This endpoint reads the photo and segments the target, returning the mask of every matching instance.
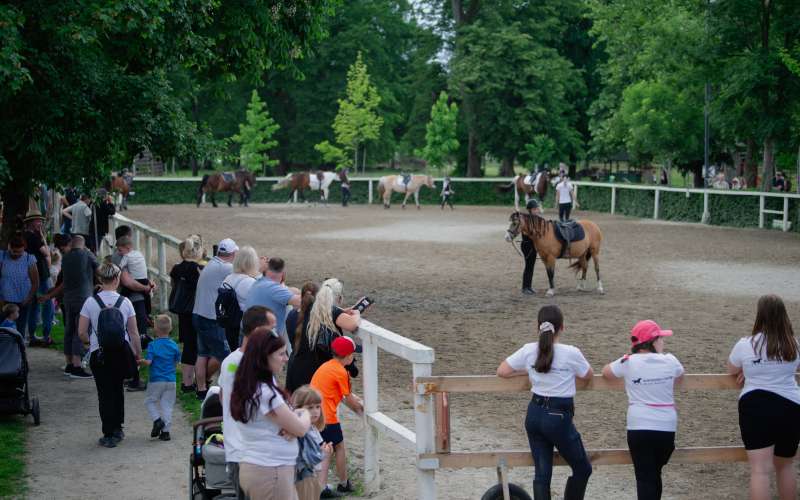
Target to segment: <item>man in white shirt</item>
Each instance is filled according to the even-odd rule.
[[[274,313],[265,306],[253,306],[245,311],[242,320],[242,328],[243,340],[241,346],[226,357],[221,364],[218,382],[223,411],[223,424],[225,440],[225,453],[228,473],[236,489],[238,499],[245,498],[239,486],[239,463],[242,457],[242,441],[230,412],[230,403],[236,371],[246,348],[249,334],[257,328],[263,326],[271,329],[275,327],[276,321]]]
[[[564,222],[570,220],[570,213],[573,205],[574,197],[574,188],[567,175],[562,175],[555,189],[556,193],[556,202],[559,208],[559,221]]]
[[[72,205],[62,210],[62,215],[71,221],[71,233],[83,236],[88,240],[90,232],[90,224],[92,211],[88,204],[91,200],[87,194],[81,194],[79,201]]]

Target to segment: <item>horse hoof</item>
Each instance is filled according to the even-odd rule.
[[[602,288],[598,288],[597,291],[599,294],[603,295],[605,294],[605,290],[601,287]]]
[[[554,295],[554,290],[552,289],[548,289],[548,290],[545,295],[547,296],[545,297],[553,297]]]

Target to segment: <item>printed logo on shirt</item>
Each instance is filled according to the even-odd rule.
[[[769,366],[780,365],[785,362],[782,360],[772,360],[760,358],[756,358],[751,361],[753,366]]]
[[[236,372],[238,368],[238,364],[232,363],[230,363],[227,368],[227,371],[230,373],[236,373]]]
[[[641,378],[631,380],[632,383],[636,385],[654,385],[661,384],[672,381],[674,377],[672,376],[668,376],[666,377],[651,378],[647,378],[639,377]]]

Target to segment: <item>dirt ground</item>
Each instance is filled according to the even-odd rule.
[[[427,206],[421,210],[359,206],[261,205],[243,209],[169,206],[133,207],[126,215],[179,238],[196,231],[210,244],[226,236],[255,247],[260,254],[285,257],[290,285],[334,276],[343,280],[350,301],[365,293],[378,302],[368,313],[370,321],[436,349],[435,374],[491,374],[502,360],[526,342],[534,341],[533,324],[539,306],[556,302],[566,314],[565,342],[579,346],[596,371],[626,351],[628,331],[637,320],[651,318],[676,332],[666,347],[680,359],[689,373],[721,373],[733,343],[751,330],[758,295],[769,292],[783,295],[795,323],[800,322],[800,238],[797,234],[670,223],[583,212],[574,215],[596,221],[605,235],[600,258],[605,295],[575,291],[576,280],[561,260],[556,271],[557,295],[546,300],[546,274],[538,262],[534,279],[537,296],[520,294],[522,260],[503,238],[510,210],[497,207],[459,207],[453,212]],[[453,450],[526,449],[527,443],[522,424],[528,397],[523,394],[486,394],[451,397]],[[679,412],[678,446],[739,445],[735,391],[681,393],[677,397]],[[664,493],[665,499],[746,498],[748,476],[746,464],[667,466]],[[625,448],[625,393],[585,392],[577,396],[576,424],[588,448]],[[412,428],[410,365],[389,355],[380,356],[381,410]],[[383,487],[377,498],[409,498],[414,490],[414,458],[387,438],[381,462]],[[477,499],[497,479],[494,470],[441,471],[436,477],[440,498]],[[586,498],[636,498],[632,466],[596,467]],[[362,447],[360,422],[349,416],[345,420],[345,433],[358,465]],[[532,469],[512,470],[512,480],[531,491]],[[553,481],[554,498],[559,498],[569,469],[559,467]]]

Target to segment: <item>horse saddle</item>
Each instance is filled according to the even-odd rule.
[[[128,187],[132,186],[133,179],[133,175],[129,174],[124,174],[122,177],[125,182],[128,186]]]
[[[235,182],[235,174],[232,172],[224,172],[221,174],[223,179],[226,183],[231,183]]]
[[[533,186],[535,182],[535,175],[526,175],[523,181],[525,183],[524,184],[528,185]]]
[[[410,185],[411,179],[411,175],[406,174],[408,175],[403,175],[398,177],[396,181],[396,185],[398,189],[398,190],[403,191],[407,190],[409,183]]]
[[[582,241],[585,237],[585,232],[583,226],[576,221],[570,220],[571,221],[561,222],[553,221],[553,224],[556,237],[562,244],[562,250],[561,257],[568,257],[570,254],[570,248],[571,242]]]

